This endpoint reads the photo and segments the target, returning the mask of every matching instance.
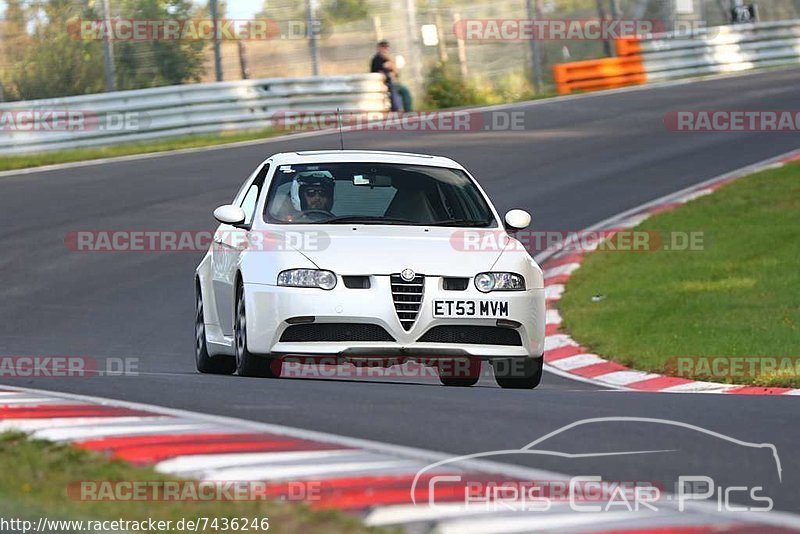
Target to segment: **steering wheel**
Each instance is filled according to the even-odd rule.
[[[310,209],[302,212],[302,213],[298,218],[303,217],[301,218],[313,221],[318,221],[330,218],[336,217],[334,214],[326,210],[320,209]]]

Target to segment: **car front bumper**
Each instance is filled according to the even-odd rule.
[[[402,327],[394,306],[389,276],[370,276],[371,287],[367,289],[346,288],[340,279],[334,289],[299,288],[245,283],[248,349],[253,353],[268,355],[324,355],[358,359],[363,358],[410,357],[408,358],[471,356],[486,360],[513,357],[539,357],[544,353],[545,308],[544,289],[538,288],[521,291],[499,291],[483,294],[470,283],[465,291],[442,290],[442,277],[427,276],[420,308],[414,325],[407,331]],[[286,321],[308,322],[312,316],[314,325],[329,323],[368,324],[381,326],[394,341],[281,341],[281,335],[293,325]],[[505,325],[515,321],[518,327],[498,326],[498,317],[434,317],[434,300],[488,300],[508,303],[508,313],[501,318]],[[519,336],[519,344],[493,344],[491,337],[470,336],[470,341],[431,342],[419,340],[430,329],[439,326],[504,328],[516,331]]]

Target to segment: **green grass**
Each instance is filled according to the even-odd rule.
[[[200,517],[261,519],[268,518],[269,532],[340,533],[380,532],[364,526],[355,518],[332,511],[314,511],[304,504],[269,501],[190,502],[128,501],[90,501],[68,496],[68,484],[83,481],[163,481],[176,479],[159,474],[150,469],[134,467],[124,462],[109,460],[103,456],[68,446],[37,440],[28,440],[22,433],[0,433],[0,517],[7,519],[16,518],[36,521],[40,518],[71,520],[146,520],[150,518],[173,521],[173,529],[166,532],[181,532],[174,529],[175,523],[182,518],[193,519]],[[260,532],[251,528],[249,532]]]
[[[565,327],[579,343],[604,357],[644,371],[671,372],[671,357],[800,357],[800,223],[800,165],[793,164],[740,179],[709,195],[644,221],[636,229],[660,232],[704,232],[703,250],[638,252],[600,251],[588,255],[580,269],[569,279],[560,305]],[[786,371],[747,377],[716,377],[717,381],[773,386],[800,387],[800,374]],[[704,374],[695,378],[716,380]],[[593,302],[592,295],[604,295]]]
[[[211,146],[237,142],[264,139],[278,135],[280,132],[273,129],[261,129],[263,130],[199,135],[181,136],[145,142],[129,143],[102,147],[46,152],[15,156],[6,156],[0,157],[0,171],[11,170],[55,164],[148,153],[161,152],[182,149]]]

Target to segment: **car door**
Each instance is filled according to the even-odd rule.
[[[218,317],[220,322],[220,326],[225,336],[233,336],[235,288],[235,277],[241,254],[246,250],[250,231],[256,211],[256,207],[267,175],[269,171],[270,163],[265,163],[253,173],[240,190],[233,202],[244,210],[246,217],[243,225],[235,226],[222,223],[215,232],[212,268],[212,281]]]

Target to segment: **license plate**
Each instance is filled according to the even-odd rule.
[[[500,317],[508,317],[509,313],[508,301],[490,300],[433,300],[433,317],[487,317],[491,318]]]

